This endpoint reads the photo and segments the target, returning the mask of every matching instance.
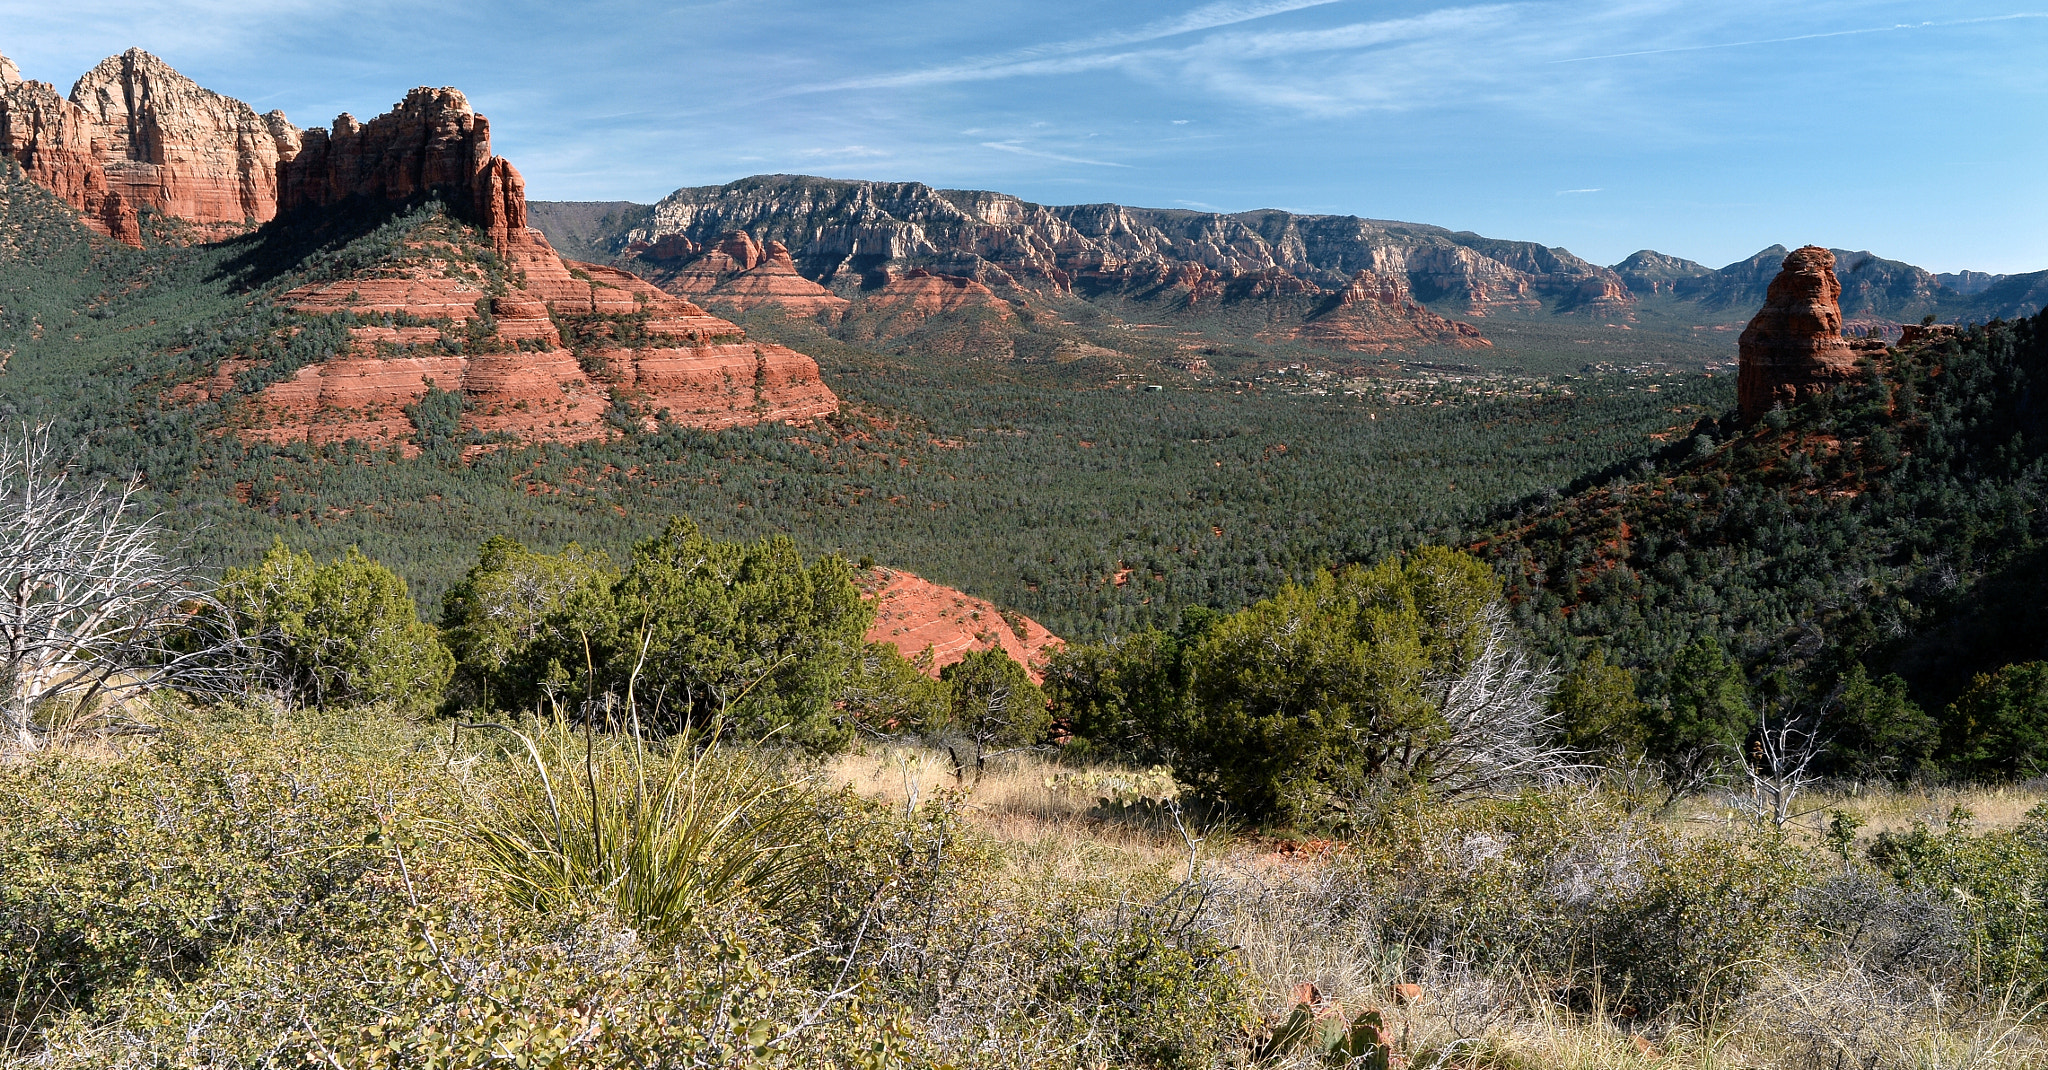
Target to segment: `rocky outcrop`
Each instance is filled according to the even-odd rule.
[[[1764,305],[1739,338],[1738,400],[1742,419],[1752,422],[1777,406],[1791,406],[1802,399],[1859,377],[1858,360],[1884,349],[1882,340],[1852,342],[1842,336],[1841,285],[1835,273],[1835,255],[1826,249],[1809,245],[1787,254],[1775,279],[1770,283]]]
[[[1683,281],[1714,275],[1714,271],[1696,262],[1646,249],[1632,254],[1613,268],[1631,292],[1638,295],[1675,294]]]
[[[404,259],[377,266],[359,276],[295,289],[283,299],[296,312],[449,320],[450,327],[355,327],[349,352],[305,368],[260,393],[242,416],[246,440],[323,442],[353,439],[417,452],[417,431],[405,409],[435,388],[462,395],[461,430],[481,440],[472,453],[495,441],[579,441],[615,437],[622,422],[652,430],[663,421],[709,430],[770,421],[805,421],[836,412],[839,404],[811,358],[783,347],[749,341],[742,329],[617,268],[562,260],[536,230],[504,236],[501,250],[518,284],[493,297],[458,247],[412,242]],[[242,366],[228,366],[194,391],[209,398],[228,395]],[[490,330],[479,338],[476,327],[487,312]],[[577,335],[564,340],[557,324],[567,324]],[[620,336],[621,322],[632,323],[631,334]]]
[[[499,443],[600,440],[632,425],[652,430],[664,421],[705,430],[771,421],[805,421],[837,412],[838,402],[812,359],[781,346],[751,342],[740,328],[617,268],[563,260],[540,233],[525,226],[523,182],[512,164],[491,154],[488,123],[456,89],[416,89],[390,113],[363,124],[344,114],[330,131],[307,131],[303,151],[282,170],[278,199],[286,211],[312,210],[357,199],[400,200],[435,194],[459,217],[475,224],[499,258],[479,257],[475,239],[459,228],[429,226],[397,245],[395,251],[344,278],[296,288],[281,297],[287,308],[306,314],[350,313],[373,324],[350,327],[347,349],[265,388],[237,412],[242,436],[249,441],[361,441],[417,453],[420,433],[407,409],[436,389],[461,396],[459,428],[471,454]],[[213,376],[175,392],[181,397],[226,398],[251,364],[229,360]],[[773,265],[772,251],[746,255],[758,266]]]
[[[1441,317],[1413,301],[1404,277],[1362,270],[1300,327],[1276,333],[1276,339],[1300,341],[1323,348],[1370,354],[1428,346],[1480,349],[1491,345],[1474,326]]]
[[[222,236],[268,220],[276,214],[278,168],[300,150],[300,134],[279,111],[261,115],[240,101],[205,90],[146,52],[134,49],[104,61],[77,81],[66,100],[48,83],[22,80],[11,62],[0,76],[0,145],[38,182],[78,209],[88,226],[134,244],[140,242],[139,212],[154,212],[186,222],[203,238]]]
[[[1045,660],[1065,642],[1037,622],[1018,613],[1001,611],[993,604],[899,570],[878,567],[861,575],[861,586],[875,608],[875,618],[865,638],[869,643],[893,643],[904,656],[915,659],[929,652],[922,666],[934,677],[946,666],[961,661],[970,651],[999,648],[1024,667],[1035,682],[1042,682]]]
[[[701,249],[701,255],[690,255],[701,248],[682,235],[667,235],[653,243],[644,243],[628,258],[642,261],[650,279],[668,293],[728,305],[746,311],[774,304],[790,314],[837,320],[850,302],[798,273],[787,248],[779,241],[759,242],[744,230],[722,234],[716,243]]]
[[[361,124],[346,112],[336,118],[331,129],[307,129],[300,152],[280,170],[278,202],[280,212],[335,205],[353,198],[404,200],[427,195],[441,196],[456,216],[482,227],[504,253],[527,227],[524,180],[508,161],[491,154],[488,119],[475,113],[463,93],[454,88],[415,88],[392,111]]]

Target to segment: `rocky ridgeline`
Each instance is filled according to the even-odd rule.
[[[713,249],[734,233],[785,245],[799,274],[847,297],[917,271],[969,280],[995,291],[1171,296],[1194,308],[1242,299],[1300,294],[1329,297],[1346,291],[1360,271],[1403,278],[1424,301],[1453,303],[1472,317],[1558,306],[1625,313],[1628,289],[1616,273],[1533,243],[1495,241],[1414,224],[1269,211],[1232,215],[1105,205],[1043,206],[995,192],[938,190],[918,183],[845,182],[797,176],[766,176],[721,186],[680,189],[653,207],[645,222],[628,233],[621,254],[671,256],[690,246]]]

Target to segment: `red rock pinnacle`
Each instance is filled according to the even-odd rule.
[[[1778,276],[1770,283],[1765,304],[1740,337],[1739,402],[1742,420],[1752,423],[1777,405],[1787,406],[1860,376],[1856,362],[1867,353],[1882,346],[1853,343],[1841,335],[1840,284],[1834,272],[1835,256],[1823,247],[1807,246],[1789,253]]]

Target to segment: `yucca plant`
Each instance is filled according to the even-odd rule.
[[[526,776],[486,798],[468,827],[452,830],[481,847],[489,871],[534,908],[552,910],[591,900],[607,904],[644,934],[657,936],[684,928],[703,910],[740,900],[771,907],[793,889],[811,855],[802,846],[808,797],[801,784],[778,778],[755,762],[719,748],[714,730],[701,748],[682,735],[653,745],[635,735],[624,739],[598,738],[586,728],[582,739],[559,717],[523,730],[503,728],[523,744]]]

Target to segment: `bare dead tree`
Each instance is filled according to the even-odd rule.
[[[142,513],[139,481],[78,485],[45,426],[23,426],[0,442],[0,730],[9,745],[32,749],[42,741],[34,717],[40,709],[76,717],[102,701],[121,701],[176,679],[199,680],[234,671],[219,657],[223,643],[233,641],[213,600],[195,590],[191,568],[174,563],[160,551],[158,518]]]
[[[1548,701],[1555,688],[1555,671],[1549,664],[1536,664],[1516,646],[1506,609],[1497,603],[1484,609],[1484,634],[1479,653],[1455,675],[1431,683],[1440,723],[1404,742],[1392,762],[1397,771],[1443,795],[1496,790],[1518,782],[1562,780],[1580,769],[1579,754],[1558,745],[1560,720]]]
[[[1791,820],[1794,801],[1806,788],[1821,778],[1810,770],[1826,743],[1819,718],[1781,717],[1774,726],[1769,716],[1770,705],[1766,703],[1759,708],[1758,735],[1745,764],[1749,790],[1747,799],[1737,798],[1737,806],[1758,820],[1768,820],[1779,829]]]

